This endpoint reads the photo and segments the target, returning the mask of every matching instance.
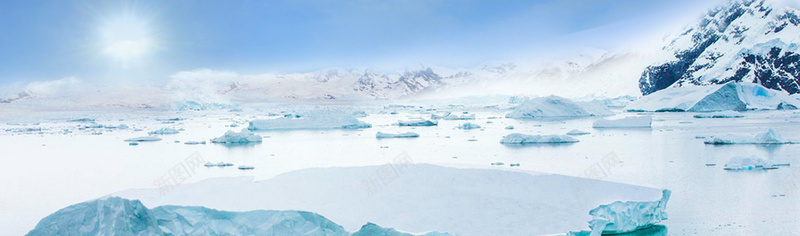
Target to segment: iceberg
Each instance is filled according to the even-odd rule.
[[[623,202],[619,201],[606,205],[601,205],[588,213],[594,218],[588,223],[591,230],[591,236],[599,236],[602,234],[618,234],[632,232],[640,229],[649,228],[667,218],[666,206],[671,194],[670,190],[664,189],[662,192],[662,198],[657,201],[631,201]]]
[[[162,206],[151,209],[146,208],[139,200],[132,200],[116,197],[107,198],[76,204],[60,210],[42,219],[27,235],[31,236],[44,235],[334,235],[345,236],[349,234],[343,227],[318,214],[301,211],[274,211],[260,210],[244,212],[220,211],[203,207],[179,206]]]
[[[396,134],[390,133],[377,132],[376,137],[376,138],[380,139],[387,138],[414,138],[419,137],[419,134],[412,132],[400,133]]]
[[[254,131],[287,130],[310,129],[310,130],[323,129],[359,129],[372,127],[372,125],[358,120],[353,114],[349,113],[332,111],[331,112],[315,111],[301,115],[293,116],[287,116],[271,119],[258,120],[250,121],[247,129]]]
[[[153,131],[147,133],[150,135],[163,135],[174,134],[178,134],[179,132],[178,130],[170,128],[163,128]]]
[[[734,157],[729,160],[725,165],[724,170],[743,170],[766,169],[770,169],[777,168],[764,159],[753,156],[754,157]]]
[[[187,141],[183,143],[186,145],[195,145],[206,144],[206,143],[205,139],[204,141]]]
[[[423,119],[414,119],[416,120],[398,121],[397,125],[400,126],[434,126],[438,125],[438,122],[436,121],[427,120]]]
[[[250,170],[255,169],[253,168],[255,167],[246,165],[243,165],[236,167],[240,170]]]
[[[593,123],[593,128],[651,128],[652,120],[652,116],[639,116],[637,117],[628,117],[620,119],[611,120],[605,119],[598,120]]]
[[[507,114],[505,118],[524,119],[561,118],[571,118],[595,116],[606,116],[615,114],[611,111],[600,102],[596,101],[592,102],[574,102],[568,99],[556,96],[543,97],[531,99],[524,102],[513,111]]]
[[[364,225],[357,231],[351,234],[351,236],[450,236],[451,234],[435,232],[431,232],[423,234],[413,234],[409,233],[401,232],[392,228],[384,228],[370,222]]]
[[[441,115],[437,114],[431,114],[431,119],[434,120],[442,119],[443,120],[475,120],[475,114],[464,114],[460,116],[456,114],[454,114],[450,112],[445,113]]]
[[[693,86],[672,87],[658,91],[643,97],[637,101],[628,105],[625,109],[637,111],[682,111],[697,112],[734,111],[741,111],[759,109],[778,109],[779,107],[788,108],[792,106],[796,107],[800,106],[800,102],[782,91],[772,90],[766,88],[758,84],[743,82],[730,82],[723,85]]]
[[[529,135],[517,133],[513,133],[508,135],[504,136],[500,143],[505,144],[543,144],[548,143],[552,144],[565,143],[576,143],[580,141],[570,136],[564,135]]]
[[[766,132],[752,136],[735,135],[733,134],[719,136],[715,136],[707,138],[704,141],[705,144],[719,145],[740,144],[794,144],[798,142],[783,139],[781,135],[776,131],[770,128]]]
[[[235,144],[254,143],[258,143],[262,142],[262,137],[255,134],[245,129],[238,133],[231,130],[228,131],[222,136],[211,140],[212,143]]]
[[[509,129],[510,130],[516,128],[512,125],[508,125],[510,126],[506,126],[505,129]]]
[[[460,129],[468,130],[473,129],[478,129],[483,128],[480,125],[467,122],[467,123],[462,124],[457,127]]]
[[[142,136],[144,137],[140,137],[132,138],[124,140],[126,142],[151,142],[163,140],[161,138],[153,136]]]
[[[591,133],[589,132],[588,132],[580,130],[575,129],[566,133],[567,135],[578,136],[583,135],[587,135]]]
[[[745,116],[740,113],[735,111],[724,111],[720,112],[715,112],[709,113],[697,114],[692,117],[696,118],[741,118]]]

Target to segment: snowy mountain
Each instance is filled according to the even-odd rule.
[[[646,95],[670,87],[678,87],[688,85],[699,85],[722,84],[732,81],[739,81],[756,83],[770,89],[781,90],[791,94],[800,93],[800,11],[787,3],[797,5],[796,1],[782,2],[778,0],[733,0],[726,5],[709,11],[696,25],[688,27],[677,36],[670,38],[669,42],[662,50],[665,56],[659,63],[647,67],[641,76],[639,86],[642,94]]]
[[[234,212],[222,211],[201,207],[175,206],[162,206],[151,209],[146,208],[140,201],[114,197],[81,203],[64,208],[41,220],[37,226],[26,235],[36,235],[337,235],[342,236],[351,235],[341,226],[318,214],[301,211],[272,211],[260,210],[244,212]],[[369,222],[352,235],[383,235],[412,236],[414,234],[402,233],[390,228],[383,228]],[[449,235],[433,232],[426,235]]]

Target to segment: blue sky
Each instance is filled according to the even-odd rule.
[[[649,34],[662,33],[676,22],[687,23],[720,0],[538,0],[516,1],[428,0],[373,0],[219,1],[197,0],[155,1],[44,1],[1,1],[0,9],[0,82],[49,80],[72,76],[85,80],[143,79],[148,80],[163,79],[176,72],[201,68],[236,71],[244,73],[287,72],[302,72],[334,67],[368,67],[386,70],[394,70],[421,63],[455,67],[472,67],[484,62],[551,55],[578,47],[609,49],[622,47]]]

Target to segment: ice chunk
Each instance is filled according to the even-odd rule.
[[[222,136],[211,140],[212,143],[237,144],[250,143],[258,143],[262,142],[262,137],[255,134],[245,129],[238,133],[231,130],[228,131]]]
[[[377,132],[376,137],[376,138],[380,139],[385,138],[414,138],[419,137],[419,134],[412,132],[400,133],[396,134],[390,133]]]
[[[278,130],[314,129],[354,129],[371,128],[370,124],[360,121],[352,114],[339,111],[332,111],[328,112],[322,111],[313,111],[302,115],[276,118],[272,119],[256,120],[249,122],[249,130],[257,131]]]
[[[577,136],[582,135],[587,135],[591,133],[589,132],[588,132],[580,130],[575,129],[568,132],[567,131],[567,135]]]
[[[753,156],[754,157],[734,157],[729,160],[725,165],[724,170],[743,170],[766,169],[770,169],[775,168],[774,166],[764,159]]]
[[[189,145],[193,145],[206,144],[206,141],[204,140],[202,141],[188,141],[184,142],[184,144]]]
[[[452,234],[450,234],[435,232],[431,232],[423,234],[414,234],[402,232],[396,230],[392,228],[384,228],[377,225],[373,223],[367,223],[361,227],[358,231],[354,232],[351,236],[418,236],[416,235],[423,236],[448,236]]]
[[[397,125],[402,126],[434,126],[438,125],[438,122],[436,121],[427,120],[423,119],[413,119],[415,120],[399,121],[398,121]]]
[[[758,109],[776,109],[783,103],[783,107],[796,106],[800,106],[800,102],[792,98],[784,92],[775,90],[768,89],[758,84],[742,82],[730,82],[724,85],[690,86],[672,87],[652,93],[627,106],[627,110],[654,111],[680,111],[703,112],[724,111],[728,110],[739,111]]]
[[[238,167],[238,169],[243,170],[250,170],[255,169],[253,168],[255,167],[246,165],[242,165]]]
[[[719,136],[715,136],[705,139],[704,142],[706,144],[721,145],[730,144],[793,144],[798,142],[783,139],[781,135],[776,131],[770,128],[770,129],[763,133],[752,136],[734,135],[732,134]]]
[[[559,118],[569,118],[595,116],[605,116],[614,114],[609,110],[600,102],[581,102],[577,103],[565,98],[554,96],[549,96],[547,97],[535,98],[524,102],[513,111],[505,116],[506,118],[523,119]]]
[[[440,119],[447,120],[475,120],[475,114],[464,114],[462,115],[454,114],[450,112],[446,112],[446,113],[439,115],[441,114],[431,114],[431,119],[434,120]]]
[[[652,116],[639,116],[637,117],[628,117],[620,119],[613,120],[603,119],[595,121],[592,128],[651,128],[652,120]]]
[[[179,132],[178,130],[170,128],[164,128],[156,130],[147,133],[150,135],[163,135],[174,134],[178,134]]]
[[[740,113],[735,111],[724,111],[720,112],[716,112],[708,113],[697,114],[692,117],[696,118],[740,118],[745,116]]]
[[[642,202],[634,201],[623,202],[619,201],[606,205],[601,205],[588,213],[594,218],[589,223],[589,227],[592,229],[591,236],[599,236],[602,234],[618,234],[631,232],[650,227],[662,221],[667,219],[666,206],[671,194],[670,190],[664,189],[662,192],[662,198],[657,201],[646,201]]]
[[[480,129],[481,127],[480,125],[467,122],[467,123],[462,124],[457,127],[460,129],[468,130],[473,129]]]
[[[151,209],[146,208],[139,200],[129,200],[117,197],[110,197],[103,199],[81,203],[64,208],[41,220],[33,230],[27,234],[32,236],[41,235],[324,235],[345,236],[349,233],[341,226],[318,214],[301,211],[272,211],[260,210],[244,212],[237,212],[221,211],[202,207],[180,206],[162,206]]]
[[[549,143],[576,143],[580,141],[570,136],[564,135],[529,135],[517,133],[513,133],[508,135],[504,136],[500,143],[505,144],[526,144]]]
[[[132,138],[124,140],[126,142],[151,142],[163,140],[161,138],[153,136],[142,136],[144,137],[140,137]]]
[[[510,126],[506,126],[505,129],[509,129],[510,130],[516,128],[512,125],[508,125]]]

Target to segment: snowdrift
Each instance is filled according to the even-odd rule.
[[[626,109],[630,111],[678,111],[701,112],[732,111],[738,111],[768,109],[778,109],[779,107],[800,106],[800,102],[782,91],[771,90],[757,84],[743,82],[739,83],[735,82],[731,82],[721,85],[693,86],[673,87],[658,91],[643,97],[637,101],[628,105]]]
[[[506,118],[523,119],[561,118],[572,118],[594,116],[607,116],[615,114],[607,108],[603,103],[597,101],[589,102],[573,102],[572,100],[556,96],[549,96],[547,97],[534,98],[526,101],[520,105],[513,111],[505,116]]]

